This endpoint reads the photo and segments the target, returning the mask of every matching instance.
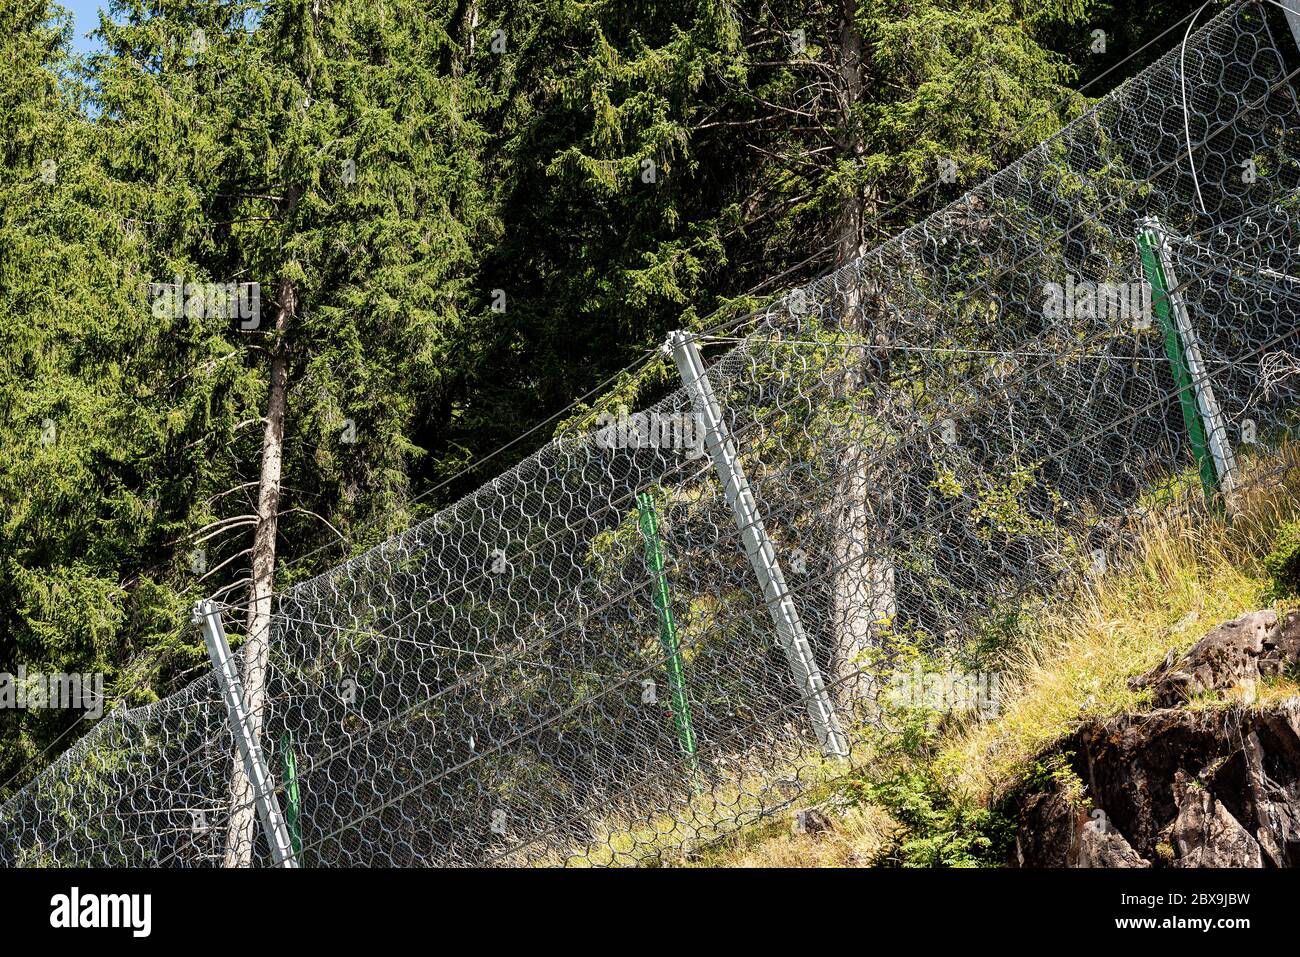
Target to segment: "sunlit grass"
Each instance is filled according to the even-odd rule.
[[[1218,624],[1271,604],[1278,612],[1295,603],[1268,602],[1269,580],[1262,563],[1282,525],[1300,518],[1300,448],[1292,444],[1277,454],[1242,463],[1243,490],[1232,504],[1231,521],[1204,508],[1197,485],[1186,483],[1166,492],[1131,552],[1071,596],[1054,600],[1034,611],[1032,627],[1004,652],[999,684],[999,714],[991,720],[948,721],[933,753],[935,770],[945,789],[969,806],[991,807],[1027,780],[1044,751],[1089,721],[1150,708],[1149,692],[1131,689],[1129,680],[1188,648]],[[867,866],[877,862],[900,830],[886,811],[856,799],[859,773],[804,749],[773,761],[770,756],[752,770],[700,790],[684,810],[640,818],[632,813],[610,813],[593,827],[589,845],[536,863],[579,865],[657,865],[707,867],[816,867]],[[1289,676],[1199,697],[1188,708],[1266,707],[1300,695],[1300,683]],[[833,804],[830,829],[816,834],[794,833],[792,812],[821,802]],[[774,782],[774,768],[784,768],[798,796],[785,799]],[[855,747],[856,766],[864,767],[863,750]]]
[[[1148,693],[1130,689],[1129,680],[1160,663],[1171,652],[1182,653],[1216,625],[1267,605],[1269,581],[1261,563],[1280,525],[1300,515],[1300,453],[1290,445],[1280,457],[1248,466],[1231,522],[1207,516],[1176,502],[1149,524],[1132,555],[1070,599],[1052,603],[1042,611],[1032,638],[1010,652],[1000,685],[1001,712],[994,721],[968,724],[955,730],[941,751],[937,766],[944,781],[982,803],[992,802],[1022,781],[1037,753],[1089,721],[1149,707]],[[1276,683],[1267,693],[1286,695]]]
[[[778,818],[740,832],[710,847],[699,857],[694,866],[719,867],[857,867],[870,865],[898,827],[885,810],[862,803],[834,816],[830,830],[814,834],[795,834],[790,819]]]

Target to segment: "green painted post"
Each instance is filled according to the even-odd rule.
[[[681,748],[691,766],[695,767],[696,743],[684,678],[684,669],[672,610],[655,505],[649,492],[639,492],[637,496],[639,524],[645,543],[645,557],[647,568],[652,577],[652,587],[659,625],[660,641],[665,657],[673,719]]]
[[[280,737],[280,755],[286,803],[286,822],[293,851],[301,867],[301,851],[302,847],[300,823],[300,794],[296,770],[296,757],[292,749],[292,739],[286,731]]]
[[[1213,501],[1218,490],[1218,477],[1197,405],[1194,385],[1172,311],[1170,287],[1155,246],[1155,238],[1149,230],[1143,228],[1138,234],[1137,241],[1147,281],[1151,287],[1152,308],[1164,334],[1164,344],[1178,392],[1184,422],[1207,501]]]

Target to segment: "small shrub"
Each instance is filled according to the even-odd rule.
[[[903,769],[867,786],[868,800],[886,810],[902,827],[876,860],[877,864],[911,867],[983,867],[1004,865],[1014,841],[1015,821],[1003,811],[985,808],[954,794],[940,784],[929,765],[920,764]]]
[[[1264,558],[1264,566],[1270,577],[1273,597],[1279,598],[1300,594],[1300,522],[1291,522],[1283,525],[1278,531],[1272,552]]]
[[[1073,769],[1074,752],[1058,752],[1049,754],[1032,762],[1025,771],[1023,792],[1027,794],[1054,791],[1058,791],[1072,806],[1081,807],[1090,802],[1084,797],[1085,787],[1082,780]]]
[[[858,783],[861,802],[883,808],[899,826],[875,857],[876,865],[911,867],[968,867],[997,866],[1004,863],[1014,842],[1015,822],[1005,811],[988,809],[941,782],[934,766],[934,747],[939,738],[942,716],[926,708],[886,708],[891,711],[891,732],[884,734],[877,746],[878,761]]]

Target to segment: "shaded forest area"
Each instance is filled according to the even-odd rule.
[[[852,258],[970,188],[1182,39],[1181,19],[1200,4],[980,0],[780,3],[455,0],[131,0],[114,2],[100,21],[101,53],[74,58],[69,17],[47,0],[0,0],[0,310],[0,671],[104,673],[109,704],[153,701],[208,668],[188,606],[214,593],[237,608],[231,632],[257,633],[255,598],[320,572],[430,514],[602,407],[644,404],[672,384],[666,362],[625,371],[674,328],[708,328]],[[56,710],[0,710],[0,798],[12,792],[84,730],[80,713]]]

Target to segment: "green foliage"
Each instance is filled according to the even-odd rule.
[[[1078,806],[1084,806],[1088,799],[1084,798],[1085,786],[1071,765],[1074,756],[1072,752],[1053,751],[1035,759],[1025,769],[1020,789],[1027,794],[1058,791],[1069,801]]]
[[[906,867],[983,867],[1005,865],[1014,840],[1016,823],[1006,811],[996,811],[956,798],[944,790],[926,765],[913,770],[903,771],[868,789],[868,799],[886,809],[896,821],[904,825],[904,830],[882,854],[878,863]]]
[[[1277,531],[1273,549],[1264,559],[1264,567],[1270,578],[1272,598],[1282,598],[1300,594],[1300,523],[1293,522],[1282,525]]]
[[[1071,117],[1079,104],[1057,102],[1078,66],[1092,63],[1071,37],[1098,3],[1060,0],[1027,8],[1000,0],[732,5],[715,0],[665,0],[655,3],[483,0],[114,0],[99,25],[102,50],[83,63],[71,55],[68,19],[47,0],[0,0],[5,78],[0,85],[0,454],[0,667],[103,672],[113,701],[139,705],[184,684],[205,661],[185,608],[201,594],[243,599],[272,354],[287,355],[289,384],[276,586],[292,584],[377,541],[490,476],[477,469],[443,488],[440,482],[603,382],[675,327],[701,327],[716,308],[736,315],[931,210]],[[155,315],[145,291],[178,275],[188,282],[259,282],[263,320],[256,331],[198,314]],[[0,713],[0,782],[40,769],[77,715]],[[659,361],[614,383],[559,427],[583,428],[601,405],[636,405],[675,383],[671,362]],[[1014,487],[982,498],[991,535],[1032,534]],[[848,99],[826,92],[849,61],[860,62],[859,86]],[[959,158],[959,180],[923,197],[945,156]],[[283,330],[272,330],[290,287],[297,306]],[[490,464],[502,469],[532,449],[522,441]],[[865,220],[911,195],[916,201],[870,227]],[[416,507],[412,495],[429,488],[439,497]],[[806,49],[791,51],[794,30],[804,30]]]
[[[1046,537],[1057,533],[1056,523],[1044,519],[1036,518],[1025,509],[1023,501],[1026,490],[1034,485],[1037,466],[1011,468],[1005,481],[992,484],[979,490],[977,503],[972,509],[972,517],[979,526],[976,533],[986,541],[992,541],[995,534],[1007,539],[1018,537]],[[1051,494],[1053,512],[1058,511],[1063,503],[1053,489]]]
[[[462,34],[426,4],[255,4],[238,0],[119,0],[100,26],[104,51],[81,66],[68,55],[67,37],[40,2],[6,0],[21,16],[1,42],[16,71],[0,90],[0,303],[7,316],[0,338],[0,663],[21,662],[31,671],[103,671],[112,701],[138,705],[189,680],[205,659],[185,609],[193,599],[216,591],[239,602],[256,499],[270,355],[288,349],[290,382],[280,517],[282,587],[407,524],[410,481],[432,456],[458,367],[454,341],[467,333],[472,272],[494,228],[481,167],[483,94],[452,60]],[[154,310],[148,285],[175,281],[260,283],[260,328],[244,331],[222,316]],[[7,712],[0,716],[0,781],[40,768],[40,751],[77,721],[75,713]],[[295,320],[280,332],[271,331],[287,281],[295,284]]]
[[[1040,41],[1046,30],[1080,22],[1095,5],[1089,1],[1037,4],[1031,12],[1003,2],[897,2],[730,5],[711,0],[669,0],[647,8],[605,0],[580,8],[555,0],[521,15],[509,1],[485,14],[484,23],[509,25],[509,49],[493,59],[499,103],[489,120],[502,130],[496,164],[503,234],[484,262],[483,287],[508,290],[509,308],[472,340],[472,368],[458,441],[511,439],[523,424],[521,409],[558,407],[660,343],[668,330],[744,313],[763,297],[842,262],[854,249],[917,219],[1060,126],[1079,104],[1059,104],[1073,67]],[[619,401],[634,403],[672,382],[658,374],[619,388]],[[854,102],[847,103],[832,90],[850,63],[859,63]],[[940,158],[959,161],[959,182],[934,191]],[[901,212],[889,208],[924,189],[928,193]],[[878,225],[865,222],[874,212],[887,213]]]
[[[957,478],[957,469],[949,466],[940,466],[931,485],[942,497],[952,499],[971,498],[970,516],[977,526],[977,534],[985,541],[993,541],[996,537],[1003,542],[1022,537],[1035,538],[1049,537],[1058,533],[1057,525],[1052,520],[1035,516],[1027,506],[1025,493],[1037,484],[1036,473],[1042,463],[1026,466],[1012,466],[995,478],[978,474],[964,483]],[[1047,512],[1053,516],[1063,507],[1063,501],[1055,489],[1048,489]],[[973,472],[965,461],[962,466],[964,473]]]
[[[1037,603],[1025,600],[1016,602],[1009,601],[991,610],[977,623],[972,636],[957,652],[961,660],[968,668],[979,668],[996,667],[1017,651],[1022,650],[1032,642],[1038,630]]]
[[[948,709],[954,702],[930,701],[922,691],[928,679],[938,677],[979,656],[973,648],[942,648],[937,654],[929,650],[929,642],[914,635],[894,634],[874,664],[883,673],[887,665],[894,678],[888,689],[876,698],[881,712],[868,730],[873,759],[857,783],[860,801],[883,808],[900,827],[880,851],[877,864],[908,867],[962,867],[997,866],[1006,862],[1016,826],[1003,808],[991,809],[946,784],[937,770],[936,756],[946,728],[961,717]],[[1019,618],[1009,615],[989,622],[989,643],[995,635],[1004,637],[1019,627]]]
[[[883,807],[901,827],[880,854],[877,864],[907,867],[969,867],[1000,866],[1007,860],[1015,835],[1015,821],[1005,809],[989,809],[946,786],[935,773],[932,746],[938,741],[934,716],[912,708],[904,720],[903,732],[875,762],[876,772],[861,783],[863,801]]]

